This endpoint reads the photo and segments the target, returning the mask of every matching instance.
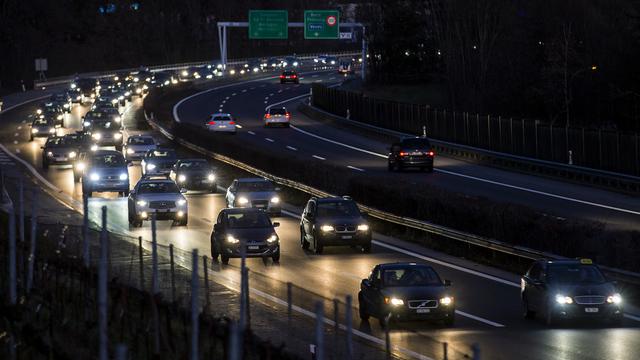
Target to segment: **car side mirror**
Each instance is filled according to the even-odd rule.
[[[448,287],[452,285],[452,284],[451,280],[446,279],[443,281],[443,285]]]
[[[371,287],[372,285],[371,281],[368,279],[362,279],[361,283],[362,287]]]

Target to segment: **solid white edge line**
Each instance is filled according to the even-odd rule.
[[[484,323],[491,326],[500,328],[505,327],[505,325],[485,319],[465,312],[459,310],[455,310],[456,314]]]
[[[252,131],[249,131],[247,132],[251,135],[255,135],[256,133]]]

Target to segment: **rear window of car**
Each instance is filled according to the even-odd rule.
[[[214,116],[213,119],[215,121],[230,121],[232,120],[230,116]]]
[[[155,183],[152,182],[148,183],[144,183],[140,185],[138,192],[139,194],[162,193],[177,193],[180,191],[175,183],[171,182],[159,182]]]
[[[130,145],[152,145],[155,143],[154,142],[153,138],[145,137],[129,137],[127,143]]]
[[[416,148],[429,148],[431,147],[430,143],[428,139],[406,139],[402,140],[401,145],[405,147]]]
[[[287,111],[286,110],[285,108],[271,108],[269,111],[270,114],[273,115],[285,115]]]

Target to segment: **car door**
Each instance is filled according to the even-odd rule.
[[[227,207],[231,208],[234,207],[235,198],[236,194],[238,181],[234,180],[227,190],[227,191],[226,195]]]

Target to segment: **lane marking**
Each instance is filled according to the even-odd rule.
[[[315,74],[315,75],[310,76],[313,78],[319,77],[318,76],[320,75]]]
[[[298,149],[294,147],[290,146],[286,146],[286,148],[293,151],[297,151]]]
[[[242,92],[242,93],[246,93],[247,91],[247,89],[243,89]]]
[[[274,95],[274,93],[270,93],[269,96],[270,97]]]
[[[312,157],[323,161],[327,159],[326,158],[315,155],[312,155]]]
[[[348,165],[350,166],[347,166],[347,168],[358,171],[362,172],[366,172],[364,171],[366,170],[352,166]]]
[[[249,134],[252,135],[256,135],[256,133],[252,131],[248,131]]]
[[[269,102],[266,100],[265,99],[264,104],[267,104]]]
[[[269,96],[267,96],[263,99],[268,100],[269,98]]]
[[[234,92],[234,94],[233,92],[231,96],[235,96],[238,94]]]
[[[276,141],[270,138],[265,138],[265,140],[272,143]]]
[[[505,327],[505,325],[485,319],[459,310],[455,310],[455,313],[474,320],[487,324],[491,326],[501,328]]]

